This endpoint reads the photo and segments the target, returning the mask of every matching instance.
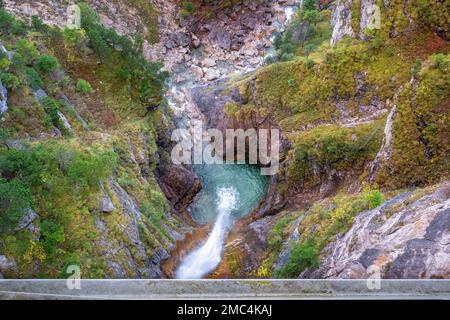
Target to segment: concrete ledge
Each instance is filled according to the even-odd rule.
[[[149,300],[174,299],[225,299],[229,300],[240,299],[441,299],[450,300],[450,280],[382,280],[380,289],[370,290],[367,284],[367,280],[201,280],[197,281],[177,280],[80,280],[80,289],[69,290],[66,280],[0,280],[0,299],[145,299]]]

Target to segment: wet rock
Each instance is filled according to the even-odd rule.
[[[157,169],[156,173],[160,186],[166,197],[172,204],[177,211],[183,211],[191,204],[194,198],[201,189],[201,183],[196,174],[181,166],[170,164],[166,164]]]

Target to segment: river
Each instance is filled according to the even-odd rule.
[[[179,279],[200,279],[205,277],[217,268],[221,261],[223,248],[228,232],[233,226],[234,221],[243,218],[252,212],[258,205],[267,192],[269,182],[267,176],[262,176],[258,167],[248,165],[225,164],[221,165],[194,165],[193,169],[199,177],[202,183],[203,189],[196,197],[189,210],[192,217],[199,225],[213,224],[213,228],[206,241],[186,256],[175,271],[175,277]],[[174,84],[170,91],[169,102],[174,112],[174,117],[178,128],[190,128],[191,121],[204,118],[192,101],[190,94],[192,88],[199,84],[194,80],[190,80],[181,85]],[[299,6],[294,5],[286,7],[284,12],[286,19],[283,24],[279,24],[278,28],[279,32],[283,32],[287,23],[291,20]],[[266,49],[265,56],[271,55],[274,50],[273,47]],[[271,35],[271,41],[275,40],[275,35]],[[175,79],[179,76],[175,74],[173,78]],[[262,55],[261,64],[264,60]],[[245,71],[251,71],[251,68]]]

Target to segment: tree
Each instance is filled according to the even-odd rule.
[[[45,33],[48,29],[48,28],[43,22],[40,18],[39,16],[35,15],[34,14],[31,18],[31,24],[34,29],[39,32]]]
[[[34,68],[30,68],[28,66],[25,70],[25,73],[27,81],[29,85],[29,86],[36,90],[37,89],[43,88],[44,84],[41,78]]]
[[[39,71],[40,71],[45,74],[51,73],[53,71],[59,67],[58,61],[55,57],[47,55],[41,55],[37,60],[36,65]]]
[[[0,234],[2,234],[9,231],[16,226],[24,214],[26,209],[30,208],[31,204],[31,196],[29,187],[25,184],[17,179],[9,180],[0,177],[0,206],[2,209],[0,212]]]
[[[9,89],[15,90],[20,84],[20,80],[14,74],[8,73],[1,73],[0,76],[0,78],[3,84]]]
[[[24,36],[26,33],[27,32],[25,23],[24,22],[19,20],[15,20],[12,25],[11,28],[12,35],[13,34],[17,36]]]
[[[32,42],[28,42],[28,41],[24,39],[21,39],[16,42],[16,52],[22,56],[23,60],[26,65],[32,65],[39,55],[39,53]]]
[[[13,16],[4,10],[2,9],[0,9],[0,30],[2,34],[7,34],[9,33],[13,23],[15,20]]]

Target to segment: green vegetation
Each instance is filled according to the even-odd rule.
[[[143,119],[148,103],[164,103],[166,72],[161,71],[162,63],[145,61],[142,52],[142,39],[137,38],[135,43],[127,38],[117,35],[114,30],[102,27],[95,13],[85,5],[81,5],[83,12],[83,30],[63,30],[45,25],[37,16],[33,17],[28,33],[18,35],[1,28],[2,44],[13,54],[11,62],[5,54],[0,55],[0,75],[2,82],[8,89],[8,111],[3,116],[4,120],[0,124],[0,204],[5,210],[0,210],[0,253],[17,262],[18,270],[6,277],[50,278],[67,277],[66,270],[69,265],[80,265],[83,278],[103,278],[115,273],[106,266],[109,260],[119,263],[128,276],[136,274],[129,264],[129,253],[142,271],[146,263],[127,232],[133,222],[126,212],[113,186],[125,189],[143,214],[139,226],[139,235],[150,258],[163,246],[167,248],[172,240],[167,228],[177,230],[182,224],[181,220],[170,215],[170,208],[153,175],[157,160],[156,132],[169,122],[163,107]],[[114,247],[125,246],[129,249],[117,252],[114,257],[105,257],[96,219],[102,221],[107,229],[106,241]],[[102,215],[99,211],[99,202],[105,191],[112,200],[116,209],[111,213]],[[38,215],[29,227],[17,230],[19,221],[32,208]],[[35,93],[36,89],[42,89],[49,95],[36,102]],[[71,125],[70,133],[63,120],[63,114]],[[133,144],[134,154],[130,154],[130,144]],[[62,133],[62,138],[55,128]]]
[[[108,150],[96,145],[85,147],[80,146],[76,140],[67,143],[55,142],[36,143],[24,149],[13,149],[3,150],[0,155],[0,202],[5,209],[0,216],[1,222],[0,247],[1,251],[15,258],[23,272],[27,274],[32,271],[27,263],[36,254],[45,265],[46,272],[53,270],[61,270],[65,260],[77,253],[85,255],[92,251],[85,244],[96,234],[88,235],[93,227],[93,222],[86,212],[86,206],[91,206],[89,199],[100,191],[100,182],[110,175],[117,165],[117,156],[112,150]],[[35,209],[39,214],[41,233],[41,242],[29,239],[30,231],[22,230],[17,234],[12,231],[26,210],[31,208]]]
[[[24,39],[21,39],[16,42],[16,52],[20,55],[20,59],[22,60],[24,64],[28,66],[32,66],[35,61],[38,57],[39,53],[33,43]]]
[[[319,265],[319,252],[316,248],[312,242],[307,241],[301,244],[295,243],[291,251],[291,255],[289,261],[281,269],[277,271],[276,276],[278,278],[296,278],[304,270],[308,268],[313,269],[317,268]]]
[[[26,26],[24,22],[16,19],[15,17],[2,8],[0,8],[0,34],[4,36],[10,36],[8,35],[17,36],[22,36],[26,34]]]
[[[59,65],[57,60],[55,57],[47,55],[42,55],[37,59],[36,64],[37,69],[41,72],[45,74],[51,73],[53,71],[58,68]]]
[[[289,235],[290,230],[289,227],[296,218],[298,218],[298,214],[290,214],[285,212],[279,213],[279,218],[269,233],[268,238],[268,255],[256,273],[256,278],[270,278],[274,277],[272,270],[274,264],[278,258],[282,248],[283,242]]]
[[[390,167],[385,166],[377,178],[377,182],[392,189],[400,188],[406,186],[421,186],[438,181],[448,169],[448,151],[446,147],[448,143],[448,128],[449,114],[445,107],[448,102],[448,94],[450,90],[449,68],[450,64],[450,55],[433,55],[418,68],[416,84],[406,86],[399,97],[398,114],[394,121],[393,152]]]
[[[27,82],[30,87],[34,89],[39,89],[44,87],[44,85],[43,81],[39,75],[36,71],[36,70],[32,68],[26,67],[25,70],[25,74]]]
[[[188,1],[183,1],[182,4],[182,8],[180,12],[181,17],[185,18],[191,15],[194,11],[194,5],[192,2]]]
[[[0,236],[15,227],[24,214],[26,209],[31,207],[31,197],[29,187],[24,183],[18,180],[7,180],[3,178],[0,178],[0,205],[2,209],[2,213],[0,216]]]
[[[80,78],[77,82],[76,87],[76,91],[81,93],[84,94],[88,94],[93,92],[92,85],[91,87],[90,83],[85,80],[81,79]]]
[[[167,72],[161,71],[162,64],[148,61],[144,58],[141,47],[134,45],[132,41],[126,37],[118,35],[113,29],[106,29],[100,24],[98,16],[90,7],[85,4],[80,4],[82,17],[81,21],[82,27],[86,32],[90,45],[98,57],[102,62],[128,76],[129,84],[132,89],[132,94],[136,95],[143,104],[156,103],[161,102],[165,87],[165,82],[168,76]],[[123,63],[117,67],[113,60],[115,48],[120,48],[120,53]]]
[[[329,172],[334,170],[339,172],[352,170],[357,171],[361,171],[366,163],[374,158],[381,144],[382,130],[382,123],[377,123],[370,125],[362,126],[352,129],[333,126],[319,127],[306,132],[300,132],[293,138],[294,148],[290,154],[291,160],[286,173],[289,187],[301,185],[311,187],[316,183],[320,182],[323,174],[324,179]]]
[[[275,42],[275,46],[277,50],[277,56],[280,61],[288,61],[293,59],[297,56],[308,56],[320,47],[328,42],[331,36],[331,27],[330,23],[331,11],[323,11],[319,12],[318,8],[318,4],[316,0],[303,1],[303,7],[297,14],[284,33],[277,36]]]
[[[5,86],[9,89],[13,90],[17,89],[20,84],[20,79],[19,81],[18,77],[13,74],[9,73],[1,73],[0,75],[0,79]]]
[[[258,272],[259,277],[295,278],[298,277],[300,273],[307,269],[314,269],[319,267],[320,255],[321,251],[340,234],[347,232],[351,227],[356,216],[360,213],[365,210],[373,209],[381,205],[384,201],[384,195],[379,190],[373,189],[369,189],[364,192],[353,195],[349,195],[342,193],[330,199],[326,199],[316,203],[313,207],[306,212],[298,213],[299,212],[281,214],[281,216],[274,226],[269,234],[269,256],[263,263]],[[293,223],[300,215],[304,216],[300,224],[300,240],[293,243],[289,259],[285,265],[273,274],[272,269],[284,244],[293,232]]]

